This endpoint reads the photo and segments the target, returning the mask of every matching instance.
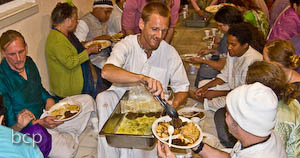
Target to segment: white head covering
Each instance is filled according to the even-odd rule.
[[[113,8],[113,4],[111,0],[95,0],[93,4],[93,8],[98,8],[96,7],[103,8]]]
[[[275,118],[277,110],[278,99],[274,92],[269,88],[260,83],[256,82],[256,83],[248,85],[243,85],[235,89],[228,94],[226,98],[227,108],[230,114],[233,118],[239,125],[243,129],[248,132],[254,135],[262,137],[270,135],[272,130],[275,125]]]

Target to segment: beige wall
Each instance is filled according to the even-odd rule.
[[[39,12],[32,16],[26,18],[16,23],[6,27],[0,30],[0,34],[10,29],[16,30],[22,33],[28,45],[28,56],[32,57],[35,62],[36,63],[40,73],[44,87],[49,91],[49,83],[47,67],[45,58],[45,54],[44,50],[46,38],[48,33],[50,29],[50,15],[52,10],[55,6],[57,2],[66,2],[61,0],[38,0],[39,6]],[[73,0],[73,3],[78,7],[79,11],[79,16],[81,16],[87,12],[91,10],[93,0]]]

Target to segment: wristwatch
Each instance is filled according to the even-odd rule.
[[[197,154],[201,151],[202,151],[204,144],[205,143],[201,142],[196,150],[194,150],[192,149],[193,152]]]

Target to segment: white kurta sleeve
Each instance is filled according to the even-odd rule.
[[[83,20],[79,20],[78,23],[75,33],[74,32],[75,36],[79,39],[79,41],[83,42],[81,41],[86,41],[87,36],[89,31],[89,28],[87,24]]]
[[[229,71],[230,65],[229,67],[230,61],[230,57],[231,56],[227,55],[226,63],[224,67],[221,71],[221,73],[216,76],[216,78],[220,78],[222,80],[226,83],[228,82],[229,75]]]
[[[189,89],[189,85],[190,85],[185,69],[181,59],[178,54],[174,59],[172,58],[170,62],[171,63],[169,67],[170,77],[170,86],[175,93],[180,92],[187,92]],[[174,51],[176,51],[175,48]]]
[[[113,47],[111,54],[107,60],[105,64],[112,64],[119,67],[123,67],[123,64],[124,66],[126,60],[127,54],[129,51],[128,44],[123,40],[119,42]]]

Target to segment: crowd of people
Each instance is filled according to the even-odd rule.
[[[46,40],[45,53],[49,76],[50,93],[43,87],[38,69],[34,61],[28,54],[28,46],[21,32],[14,30],[7,30],[0,36],[0,47],[2,59],[0,66],[0,123],[4,120],[0,128],[0,154],[5,153],[7,157],[53,157],[58,158],[75,157],[79,144],[79,138],[93,116],[100,121],[96,124],[99,132],[126,91],[137,85],[143,84],[154,96],[165,97],[164,92],[169,86],[175,94],[169,103],[175,108],[185,103],[188,97],[203,103],[204,109],[215,112],[214,120],[220,144],[233,150],[229,153],[216,149],[202,142],[191,150],[205,158],[223,157],[242,158],[250,157],[261,158],[267,156],[277,158],[295,158],[300,156],[300,103],[300,53],[300,0],[277,0],[273,1],[255,0],[230,0],[226,1],[210,0],[193,0],[189,1],[197,14],[202,16],[207,6],[226,2],[234,4],[221,7],[214,15],[214,20],[223,36],[215,39],[214,47],[198,51],[198,56],[182,61],[176,49],[170,44],[173,37],[181,8],[179,0],[105,0],[94,0],[92,11],[78,18],[78,8],[70,1],[57,3],[51,14],[51,27]],[[110,146],[104,137],[98,137],[98,157],[105,158],[145,158],[150,157],[175,158],[168,145],[158,141],[157,146],[152,150],[117,148]],[[113,33],[123,33],[125,38],[116,43],[109,51],[109,55],[103,69],[93,65],[90,59],[91,55],[101,52],[101,46],[96,44],[86,47],[86,43],[96,40],[112,40]],[[68,121],[56,121],[55,116],[49,116],[47,111],[58,102],[71,100],[80,104],[82,108],[78,116]],[[187,62],[200,64],[195,84],[196,90],[190,90],[190,85],[183,62]],[[9,142],[14,132],[27,139],[29,143],[14,144]],[[202,59],[207,53],[219,57],[215,59]],[[37,141],[34,135],[42,137]]]

